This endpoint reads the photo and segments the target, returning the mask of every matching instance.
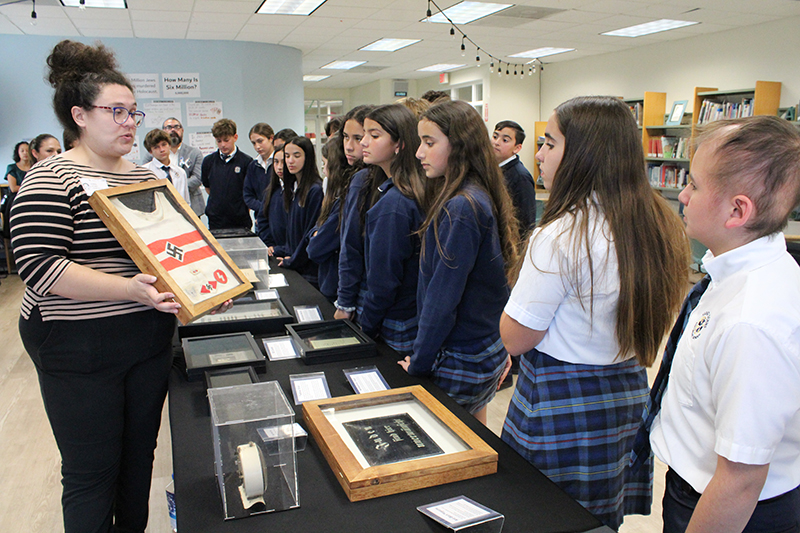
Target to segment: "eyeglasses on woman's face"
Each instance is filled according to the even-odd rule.
[[[92,107],[95,108],[109,110],[112,112],[114,122],[120,125],[124,125],[127,121],[131,116],[136,127],[141,126],[145,117],[145,113],[141,111],[131,111],[123,107],[116,106],[114,107],[93,105]]]

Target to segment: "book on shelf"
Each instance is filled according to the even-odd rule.
[[[718,120],[749,117],[753,115],[753,98],[744,98],[740,103],[726,102],[722,103],[711,100],[703,100],[698,118],[698,124],[703,124],[713,122]]]
[[[649,183],[652,187],[671,188],[682,188],[686,185],[687,169],[683,167],[670,164],[648,164],[647,171]]]
[[[682,137],[662,136],[660,137],[654,137],[649,140],[648,157],[655,157],[667,159],[686,159],[688,155],[688,142],[687,138]]]
[[[629,107],[636,121],[637,125],[642,126],[643,124],[643,106],[641,102],[638,102],[634,104],[629,104]]]

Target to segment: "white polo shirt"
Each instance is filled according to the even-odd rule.
[[[661,409],[652,426],[651,442],[654,453],[672,468],[698,492],[703,492],[714,474],[718,455],[734,462],[755,465],[770,464],[767,479],[759,499],[763,500],[780,495],[800,485],[800,267],[787,252],[783,234],[779,233],[752,242],[715,257],[709,251],[702,261],[711,277],[711,283],[691,315],[677,348]]]
[[[615,334],[617,305],[619,296],[619,277],[617,257],[610,229],[599,208],[595,205],[590,209],[589,232],[594,275],[593,296],[593,309],[590,302],[591,279],[586,250],[582,242],[576,247],[570,233],[578,224],[576,217],[565,215],[543,228],[536,228],[531,236],[520,274],[505,308],[505,313],[522,325],[532,329],[546,332],[536,349],[558,360],[574,364],[608,365],[620,362],[616,359],[619,349]],[[579,272],[582,288],[580,300],[575,287],[575,269]]]
[[[170,154],[170,165],[168,165],[173,186],[175,187],[181,196],[188,204],[190,201],[188,186],[188,182],[185,170],[178,165],[175,161],[176,157],[175,154]],[[153,171],[158,179],[167,179],[165,172],[162,167],[165,166],[156,159],[153,159],[143,165]]]

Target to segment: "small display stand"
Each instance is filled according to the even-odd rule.
[[[275,337],[263,339],[263,344],[267,353],[267,355],[270,361],[274,361],[288,359],[294,359],[300,357],[297,351],[292,336],[285,336]]]
[[[343,372],[348,382],[351,386],[356,394],[381,391],[391,389],[385,379],[375,365],[371,366],[360,367],[349,369],[344,369]]]
[[[308,402],[303,403],[303,415],[309,432],[331,467],[350,501],[359,501],[487,475],[497,472],[498,454],[420,385],[398,389]]]
[[[189,381],[195,381],[203,378],[205,371],[226,368],[251,366],[256,370],[264,371],[266,367],[266,360],[251,334],[247,331],[229,334],[188,338],[182,339],[182,347],[186,364],[187,377]]]
[[[286,434],[279,428],[292,427],[294,423],[294,413],[278,383],[271,381],[262,383],[221,388],[209,389],[208,394],[211,413],[216,475],[226,520],[298,507],[296,458],[295,441],[291,433]],[[268,447],[261,435],[260,430],[275,435]]]
[[[376,355],[376,349],[375,342],[347,319],[339,319],[319,322],[296,324],[288,324],[286,328],[300,351],[301,357],[306,364],[311,364],[346,360],[369,357]]]
[[[504,522],[503,515],[464,496],[459,496],[453,498],[417,507],[417,510],[454,532],[465,533],[501,533]]]
[[[280,300],[254,300],[256,301],[235,302],[232,308],[226,312],[205,316],[187,325],[178,327],[179,338],[248,331],[255,335],[282,332],[287,324],[295,320]]]
[[[251,269],[255,274],[259,281],[267,288],[269,287],[269,277],[268,248],[258,236],[251,237],[240,237],[224,238],[219,241],[221,245],[237,266],[241,269]]]
[[[313,372],[315,373],[297,374],[290,375],[290,383],[295,403],[295,405],[300,405],[307,401],[331,398],[331,393],[324,372]]]

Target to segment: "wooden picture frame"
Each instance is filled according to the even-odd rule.
[[[681,125],[682,120],[685,113],[686,108],[688,104],[688,100],[684,100],[680,101],[675,101],[664,125],[673,126],[677,126]]]
[[[335,474],[350,501],[359,501],[492,474],[497,472],[498,454],[420,385],[397,389],[307,402],[303,403],[303,414],[307,427]],[[382,410],[407,413],[423,431],[423,438],[432,439],[441,452],[433,454],[371,466],[365,463],[365,457],[359,457],[359,445],[342,428],[347,424],[370,422]],[[382,445],[379,439],[370,444]],[[382,419],[402,415],[390,414]]]
[[[253,286],[168,180],[156,180],[95,191],[88,202],[141,271],[156,277],[155,288],[160,292],[172,292],[181,307],[177,315],[180,322],[185,325],[211,311],[227,300],[250,291]],[[150,212],[131,208],[122,202],[126,197],[128,202],[152,200],[154,209]]]

